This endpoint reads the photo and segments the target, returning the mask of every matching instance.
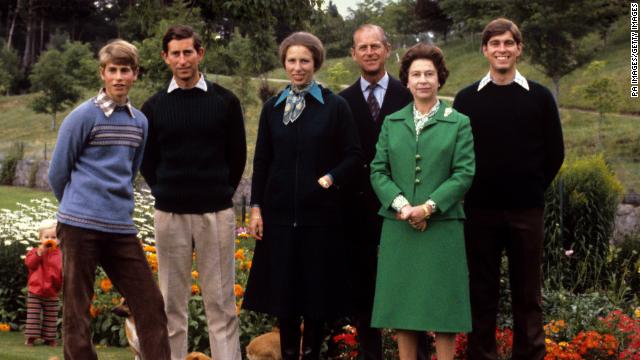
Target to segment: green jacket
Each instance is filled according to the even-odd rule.
[[[475,158],[472,135],[469,118],[442,102],[437,113],[427,124],[416,139],[416,132],[413,116],[413,102],[402,109],[385,117],[376,147],[376,154],[371,164],[371,180],[372,186],[382,205],[378,215],[388,218],[395,218],[396,211],[391,206],[392,201],[401,193],[413,205],[421,204],[432,198],[438,207],[430,219],[465,219],[461,202],[470,186],[475,172]]]

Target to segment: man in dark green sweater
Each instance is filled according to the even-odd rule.
[[[470,117],[476,154],[476,174],[471,188],[465,198],[466,225],[465,232],[469,270],[473,329],[469,337],[468,359],[497,359],[495,334],[499,292],[501,254],[504,249],[508,257],[514,326],[513,359],[542,360],[545,355],[545,341],[541,303],[541,261],[544,235],[543,226],[544,192],[556,175],[563,161],[564,151],[561,127],[557,106],[549,90],[540,84],[524,78],[516,69],[516,62],[522,51],[522,36],[516,25],[511,21],[501,18],[490,22],[485,28],[482,39],[482,51],[490,66],[489,73],[481,80],[460,91],[455,98],[454,108]]]
[[[154,224],[157,249],[159,286],[165,301],[172,360],[184,359],[188,351],[187,321],[188,317],[187,306],[191,291],[192,256],[194,251],[207,318],[211,351],[214,359],[240,360],[239,332],[234,292],[235,215],[233,210],[232,197],[241,178],[246,163],[246,143],[242,112],[238,98],[227,89],[205,80],[197,67],[204,55],[204,49],[197,34],[188,26],[177,25],[168,29],[164,36],[162,57],[172,71],[173,77],[167,89],[163,89],[146,101],[142,108],[149,121],[149,133],[141,170],[155,198]]]

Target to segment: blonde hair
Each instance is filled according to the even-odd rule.
[[[42,221],[41,221],[38,226],[39,237],[42,237],[42,233],[46,230],[53,228],[56,228],[58,222],[54,219],[47,219]]]
[[[109,42],[103,47],[100,50],[98,54],[101,68],[104,68],[109,62],[117,65],[126,65],[130,66],[132,70],[137,72],[139,65],[139,57],[137,48],[133,44],[121,39],[116,39]]]

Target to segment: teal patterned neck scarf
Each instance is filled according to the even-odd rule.
[[[303,111],[305,107],[305,97],[311,88],[315,83],[315,79],[312,82],[306,85],[298,86],[294,85],[290,85],[289,92],[286,99],[286,104],[284,110],[283,121],[285,125],[293,122],[300,116]]]

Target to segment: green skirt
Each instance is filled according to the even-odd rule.
[[[471,318],[468,283],[468,273],[462,220],[444,220],[430,222],[427,230],[423,232],[416,231],[406,222],[393,219],[384,219],[378,262],[376,286],[372,323],[372,327],[425,331],[448,332],[454,333],[471,331]]]

